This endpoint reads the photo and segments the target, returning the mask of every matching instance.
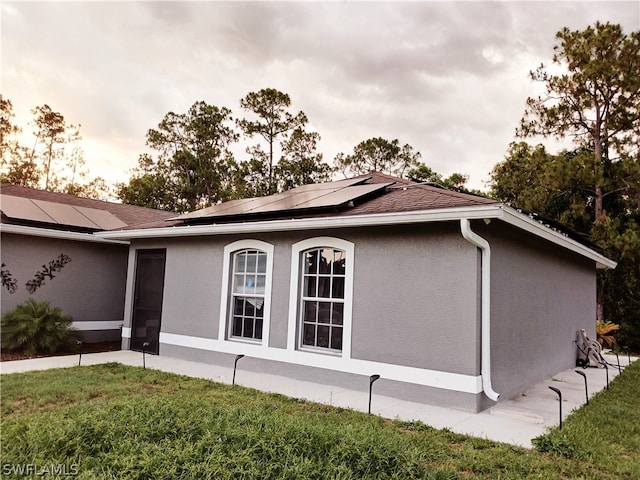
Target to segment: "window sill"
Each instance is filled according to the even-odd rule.
[[[327,348],[317,347],[303,346],[305,347],[299,347],[298,350],[299,351],[306,353],[318,354],[330,356],[334,357],[338,357],[338,358],[343,356],[343,351],[333,350]]]

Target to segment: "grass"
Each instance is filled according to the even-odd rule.
[[[2,375],[1,430],[3,474],[10,465],[66,466],[83,479],[264,479],[365,479],[456,479],[479,478],[504,479],[539,478],[640,479],[640,362],[636,362],[612,382],[610,390],[596,394],[588,405],[569,417],[562,431],[555,429],[537,440],[541,452],[436,430],[419,422],[392,421],[357,412],[287,398],[250,389],[117,364],[78,367],[20,374]]]

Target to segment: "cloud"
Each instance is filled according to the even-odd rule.
[[[548,2],[251,2],[86,2],[2,3],[3,95],[11,99],[23,125],[29,121],[29,109],[46,102],[73,123],[81,123],[87,160],[107,166],[110,177],[126,180],[126,171],[135,165],[138,154],[145,151],[145,134],[170,111],[184,112],[197,100],[231,108],[235,116],[242,116],[238,101],[248,93],[269,86],[290,94],[294,111],[303,110],[322,137],[319,147],[329,161],[339,152],[348,152],[363,139],[379,136],[411,144],[431,167],[446,175],[456,171],[471,174],[471,185],[481,187],[493,165],[502,159],[524,108],[525,99],[536,92],[527,72],[551,57],[555,33],[562,28],[582,29],[598,20],[622,24],[627,32],[638,28],[640,16],[635,2]]]

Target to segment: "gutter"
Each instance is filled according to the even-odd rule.
[[[481,250],[481,370],[482,384],[485,395],[492,400],[498,402],[500,395],[493,390],[491,378],[491,357],[490,334],[490,257],[491,252],[490,246],[487,240],[481,237],[471,230],[470,219],[460,218],[461,232],[464,238]]]

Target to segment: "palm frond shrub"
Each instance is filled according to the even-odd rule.
[[[61,351],[72,351],[77,349],[77,342],[80,338],[80,333],[72,327],[72,318],[63,314],[60,308],[52,307],[49,301],[43,301],[39,302],[34,299],[30,298],[2,316],[0,326],[1,345],[3,349],[12,350],[21,350],[28,355],[39,353],[51,354]]]
[[[619,330],[620,326],[616,324],[609,321],[604,321],[596,320],[596,329],[597,339],[600,344],[605,347],[609,348],[613,348],[616,344],[616,339],[613,335],[609,335],[613,332]]]

